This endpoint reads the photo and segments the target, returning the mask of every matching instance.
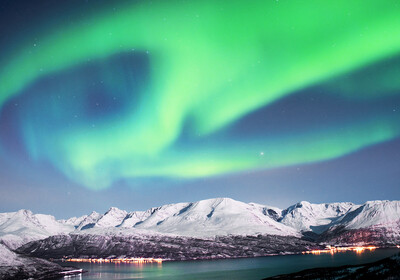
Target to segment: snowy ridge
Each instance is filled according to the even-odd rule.
[[[233,234],[267,234],[299,236],[299,232],[296,230],[278,222],[271,217],[266,210],[266,206],[258,205],[252,203],[248,204],[227,198],[216,198],[190,203],[180,203],[164,205],[164,206],[151,208],[146,211],[137,211],[129,213],[125,211],[112,207],[103,215],[94,212],[84,218],[81,223],[77,226],[77,230],[84,232],[101,232],[101,228],[117,227],[119,232],[132,228],[167,234],[202,237],[211,236]]]
[[[119,227],[124,228],[133,228],[136,224],[141,222],[146,219],[151,215],[151,212],[147,211],[137,211],[127,214],[127,215],[119,226]]]
[[[353,211],[349,212],[338,220],[336,224],[343,226],[347,229],[355,229],[373,227],[382,227],[399,228],[400,222],[400,201],[390,201],[387,200],[383,201],[369,201],[364,204]]]
[[[83,219],[78,219],[81,220],[78,224],[74,226],[79,230],[92,227],[101,217],[102,215],[94,211],[92,213],[86,216],[85,215]]]
[[[19,211],[10,213],[2,214],[2,217],[0,227],[0,242],[4,244],[11,249],[15,249],[24,244],[31,241],[45,238],[52,235],[70,232],[74,229],[73,226],[66,225],[59,222],[51,215],[35,214],[28,210],[19,210]]]
[[[144,219],[139,222],[135,225],[135,227],[140,228],[152,228],[156,227],[160,224],[166,219],[172,216],[179,214],[179,212],[183,209],[184,209],[190,205],[190,203],[177,203],[175,204],[170,204],[155,208],[152,208],[146,211],[144,215],[143,214]]]
[[[267,215],[273,219],[277,221],[282,217],[282,214],[283,210],[279,208],[276,207],[263,205],[255,203],[250,203],[248,204],[256,208],[265,215]]]
[[[59,234],[75,233],[80,234],[112,234],[133,235],[137,234],[200,237],[204,238],[231,235],[255,235],[262,234],[300,237],[303,233],[311,231],[317,234],[332,232],[338,228],[348,230],[371,228],[382,228],[381,232],[386,232],[400,237],[400,201],[369,201],[360,206],[349,202],[337,203],[314,204],[304,201],[298,203],[283,210],[278,208],[254,203],[246,203],[227,198],[217,198],[191,202],[170,204],[141,211],[129,212],[112,207],[104,214],[93,212],[88,215],[58,221],[51,215],[34,214],[27,210],[9,213],[0,213],[0,242],[12,249],[16,248],[28,242]]]
[[[327,228],[339,218],[351,210],[359,207],[359,205],[355,205],[349,202],[337,203],[313,204],[306,201],[302,201],[289,207],[282,212],[282,218],[278,220],[284,224],[291,227],[303,232],[308,231],[312,231],[319,234],[326,230]]]
[[[385,246],[386,244],[397,245],[400,243],[400,201],[389,201],[368,201],[356,209],[353,209],[344,215],[340,217],[324,232],[320,236],[320,241],[345,246],[356,244],[358,245],[373,244],[380,246]]]
[[[102,227],[115,227],[121,224],[123,220],[124,220],[128,213],[126,211],[113,207],[111,207],[105,214],[98,219],[95,225],[95,226]]]
[[[193,203],[189,203],[165,206],[156,211],[147,219],[134,227],[152,230],[158,232],[179,234],[189,236],[210,236],[234,234],[236,235],[251,234],[270,234],[286,236],[288,235],[295,236],[299,235],[297,231],[291,228],[277,222],[267,215],[263,213],[255,206],[227,198],[214,199],[204,200]]]
[[[59,222],[61,222],[63,224],[67,225],[71,225],[75,227],[78,227],[81,222],[88,216],[86,215],[79,217],[73,217],[66,220],[59,220]]]

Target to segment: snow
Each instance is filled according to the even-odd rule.
[[[155,227],[166,219],[170,217],[176,215],[180,215],[178,214],[192,203],[179,203],[175,204],[170,204],[155,208],[152,208],[146,211],[146,216],[149,216],[139,224],[135,227],[140,228],[153,228]]]
[[[245,235],[268,234],[284,236],[301,236],[302,232],[310,231],[319,234],[326,230],[341,226],[350,229],[355,229],[371,227],[381,227],[396,235],[400,235],[400,201],[370,201],[360,206],[349,202],[337,203],[314,204],[302,201],[283,210],[278,208],[254,203],[246,203],[227,198],[216,198],[193,202],[188,202],[172,204],[151,208],[146,211],[140,211],[128,212],[112,206],[105,214],[100,214],[94,211],[88,215],[57,221],[52,215],[34,214],[28,210],[21,210],[17,212],[0,213],[0,241],[11,249],[15,249],[28,242],[48,237],[54,235],[72,233],[114,234],[133,235],[139,234],[154,235],[163,235],[197,237],[210,237],[226,235]]]
[[[65,225],[55,220],[54,216],[39,214],[34,214],[28,210],[19,210],[18,212],[8,213],[7,217],[6,219],[2,218],[3,223],[0,224],[0,241],[5,244],[11,249],[15,249],[24,244],[31,241],[41,239],[56,234],[70,232],[74,228],[71,226]]]
[[[279,220],[282,216],[282,214],[283,210],[277,207],[270,206],[258,204],[256,203],[250,203],[248,204],[256,208],[262,213],[269,216],[275,220]]]
[[[342,225],[344,225],[348,229],[355,229],[373,227],[380,227],[395,228],[399,231],[400,219],[400,201],[391,201],[386,200],[382,201],[369,201],[364,204],[356,209],[348,213],[344,216],[338,221]]]
[[[298,232],[294,229],[277,222],[267,215],[263,214],[259,207],[227,198],[217,198],[213,199],[204,200],[193,203],[187,203],[163,206],[159,209],[156,209],[150,217],[135,227],[152,230],[157,232],[178,234],[188,236],[195,236],[199,237],[234,234],[236,235],[251,234],[272,234],[285,236],[289,235],[298,236]]]
[[[113,207],[111,207],[105,214],[98,219],[95,225],[95,226],[102,227],[114,227],[120,225],[128,213],[126,211]]]
[[[34,215],[38,221],[41,227],[42,227],[51,235],[59,234],[69,232],[74,228],[70,226],[72,225],[67,225],[63,224],[56,220],[54,216],[41,214],[38,214]]]
[[[77,229],[80,230],[81,230],[90,225],[94,225],[101,217],[102,215],[94,211],[92,213],[88,215],[77,225]]]
[[[19,259],[18,255],[2,244],[0,244],[0,267],[3,266],[10,266],[21,265],[22,263]]]
[[[69,268],[64,268],[57,264],[48,261],[43,259],[29,257],[25,255],[21,255],[13,252],[6,246],[0,243],[0,279],[57,279],[64,275],[80,274],[83,270],[77,270]]]
[[[10,219],[10,218],[16,214],[16,212],[11,212],[7,213],[0,213],[0,225],[4,223]]]
[[[67,225],[71,225],[75,227],[78,227],[81,222],[88,217],[86,216],[88,215],[83,215],[85,216],[77,217],[73,217],[66,220],[59,220],[59,222]]]
[[[310,203],[306,201],[302,201],[298,203],[289,207],[282,212],[282,217],[279,221],[284,224],[288,226],[296,229],[303,232],[312,231],[319,234],[326,230],[331,224],[335,222],[338,218],[342,216],[352,209],[359,207],[359,206],[349,202],[336,203],[314,204]]]
[[[124,228],[131,228],[135,226],[136,224],[141,222],[148,218],[151,214],[151,212],[149,211],[134,211],[136,212],[132,212],[127,215],[119,226],[119,227]]]

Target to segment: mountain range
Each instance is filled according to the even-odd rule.
[[[42,259],[60,259],[66,257],[97,258],[120,257],[141,257],[162,258],[166,260],[184,260],[249,257],[283,254],[294,254],[315,249],[322,249],[329,245],[363,245],[392,246],[400,244],[400,201],[369,201],[359,206],[350,202],[315,204],[303,201],[284,209],[255,203],[246,203],[227,198],[217,198],[194,202],[170,204],[141,211],[130,212],[113,207],[103,214],[95,212],[79,217],[74,217],[64,220],[57,220],[52,215],[34,214],[28,210],[0,214],[0,279],[6,279],[59,276],[77,273],[82,271],[63,267]]]
[[[141,211],[129,212],[113,207],[103,214],[95,212],[79,217],[75,217],[65,220],[56,220],[52,215],[34,214],[29,210],[7,213],[0,213],[0,241],[11,249],[15,249],[31,241],[43,239],[54,235],[74,233],[79,234],[100,234],[108,232],[116,232],[124,234],[171,235],[202,238],[230,235],[254,235],[261,234],[300,237],[311,234],[315,237],[321,237],[325,243],[331,240],[339,241],[338,236],[343,236],[351,232],[383,232],[388,236],[384,236],[385,242],[396,243],[400,238],[400,201],[369,201],[361,205],[357,205],[349,202],[316,204],[303,201],[284,209],[253,203],[246,203],[227,198],[217,198],[194,202],[170,204]]]

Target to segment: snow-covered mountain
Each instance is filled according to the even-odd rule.
[[[81,221],[80,222],[74,225],[78,230],[79,230],[92,227],[101,217],[102,215],[94,211],[88,215],[86,215],[77,219],[77,221]]]
[[[282,211],[282,217],[278,220],[282,223],[288,226],[296,229],[303,232],[310,231],[319,234],[326,230],[333,223],[339,218],[344,216],[348,212],[359,207],[359,206],[349,202],[337,203],[313,204],[306,201],[302,201],[294,205],[293,205]]]
[[[250,203],[248,204],[256,208],[265,215],[266,215],[277,221],[282,217],[282,214],[283,210],[277,207],[269,206],[264,205],[255,203]]]
[[[375,235],[382,236],[389,234],[400,239],[400,201],[374,201],[359,205],[347,202],[339,203],[314,204],[304,201],[298,203],[283,210],[278,208],[254,203],[246,203],[227,198],[216,198],[193,202],[170,204],[141,211],[129,212],[112,207],[104,214],[93,212],[88,215],[58,221],[51,215],[34,214],[27,210],[9,213],[0,213],[0,242],[14,249],[30,241],[40,239],[59,234],[119,234],[130,235],[146,233],[153,235],[168,235],[206,238],[210,237],[232,235],[255,235],[260,234],[299,237],[309,231],[314,232],[315,236],[323,236],[326,242],[338,235],[361,229],[375,229]]]
[[[218,198],[199,201],[194,203],[188,203],[168,205],[155,210],[153,214],[143,221],[135,225],[136,228],[152,230],[157,232],[177,234],[189,236],[206,236],[225,235],[232,234],[236,235],[251,234],[269,234],[285,236],[289,235],[294,236],[299,236],[298,231],[276,221],[252,204],[248,204],[227,198]]]
[[[109,210],[96,221],[95,226],[102,227],[115,227],[120,225],[128,214],[128,212],[119,209],[115,207],[111,207]]]
[[[398,244],[400,241],[400,201],[389,201],[369,201],[357,208],[347,212],[346,214],[338,218],[321,236],[321,241],[344,245],[353,244]]]
[[[52,235],[70,232],[74,229],[74,227],[57,221],[52,215],[34,214],[28,210],[20,210],[16,212],[5,213],[0,214],[0,242],[12,249],[14,249],[30,241],[42,239]]]
[[[89,215],[72,220],[63,221],[67,224],[72,224],[80,231],[85,231],[89,230],[98,232],[100,228],[106,228],[115,227],[122,230],[132,228],[146,230],[161,233],[189,236],[211,236],[233,234],[267,234],[299,236],[299,231],[276,221],[268,207],[252,203],[248,204],[228,198],[216,198],[190,203],[180,203],[164,205],[164,206],[151,208],[146,211],[127,212],[114,207],[111,208],[103,215],[93,212]],[[281,212],[281,209],[274,208],[276,211]]]
[[[77,217],[73,217],[66,220],[63,219],[58,221],[62,223],[62,224],[69,225],[76,227],[77,227],[81,224],[83,220],[87,218],[87,215],[83,215],[85,216]]]
[[[400,220],[400,201],[390,201],[386,200],[384,201],[369,201],[354,210],[349,212],[338,220],[338,223],[348,229],[355,229],[373,227],[398,227]]]
[[[129,213],[127,215],[119,226],[119,227],[124,228],[132,228],[137,224],[143,221],[149,217],[154,211],[152,210],[148,210],[146,211],[137,211]]]

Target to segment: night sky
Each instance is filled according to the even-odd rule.
[[[367,200],[400,199],[400,1],[295,1],[278,0],[244,1],[201,0],[119,1],[45,0],[38,1],[2,0],[0,4],[0,211],[13,211],[23,208],[54,215],[58,218],[84,214],[93,210],[101,212],[113,205],[128,210],[140,210],[163,204],[222,197],[283,207],[304,200],[316,203],[342,201],[361,203]]]

